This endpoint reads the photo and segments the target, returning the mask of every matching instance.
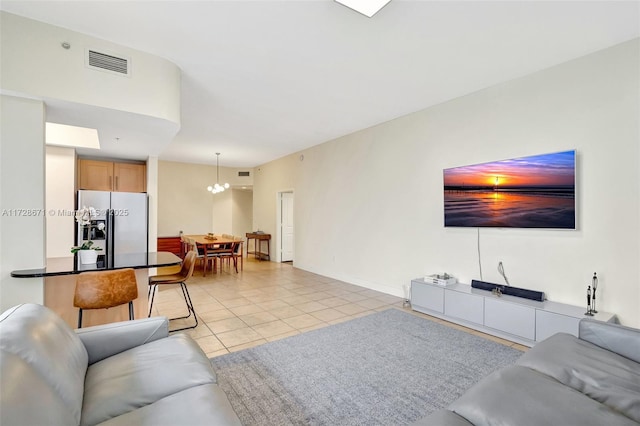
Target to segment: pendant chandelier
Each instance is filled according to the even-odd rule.
[[[217,176],[215,185],[206,187],[208,191],[213,193],[214,194],[221,192],[222,192],[230,187],[229,183],[219,184],[219,157],[220,153],[216,153],[217,158],[216,161],[216,172]]]

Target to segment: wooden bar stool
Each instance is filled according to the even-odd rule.
[[[134,320],[133,302],[138,296],[138,291],[135,273],[133,269],[128,268],[126,269],[107,271],[94,271],[81,273],[77,276],[73,303],[74,307],[79,308],[78,321],[78,328],[82,328],[82,318],[83,310],[88,309],[105,309],[129,303],[129,319]]]

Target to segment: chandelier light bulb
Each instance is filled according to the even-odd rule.
[[[219,184],[219,157],[220,153],[216,153],[216,181],[215,185],[211,186],[208,186],[207,190],[212,193],[215,194],[221,192],[222,192],[226,189],[230,188],[230,187],[229,183],[225,183],[222,185]]]

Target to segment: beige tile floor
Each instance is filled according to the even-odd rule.
[[[244,271],[237,273],[226,267],[220,272],[203,277],[201,269],[197,269],[187,284],[199,321],[198,327],[184,332],[192,336],[209,357],[214,357],[331,325],[391,308],[402,309],[403,299],[301,270],[288,263],[277,263],[244,258]],[[154,302],[154,315],[173,317],[185,315],[186,309],[182,293],[177,286],[160,287]],[[525,351],[527,347],[409,310],[413,314]],[[190,320],[172,320],[170,328],[178,328]],[[158,273],[169,273],[169,268]]]

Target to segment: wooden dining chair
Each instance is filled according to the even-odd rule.
[[[193,304],[190,297],[186,283],[188,279],[192,276],[197,257],[197,253],[191,250],[186,254],[182,264],[181,270],[175,274],[156,275],[149,277],[149,286],[148,295],[150,299],[148,317],[152,314],[154,300],[158,285],[167,285],[176,284],[180,286],[188,311],[188,315],[179,317],[171,318],[168,320],[186,319],[193,315],[195,321],[194,325],[172,330],[171,332],[189,329],[197,327],[198,321]]]
[[[182,258],[190,249],[190,245],[189,238],[184,235],[185,234],[180,234],[180,239],[181,249],[180,253]]]
[[[195,263],[198,263],[198,261],[202,264],[203,270],[203,276],[205,276],[206,272],[207,259],[205,257],[203,253],[198,246],[195,239],[191,238],[187,238],[187,243],[188,251],[192,251],[196,253],[196,256]]]
[[[129,319],[134,320],[134,313],[133,302],[138,296],[138,290],[136,277],[133,269],[128,268],[119,270],[105,271],[96,271],[84,272],[77,275],[75,288],[73,306],[79,308],[78,319],[78,328],[82,328],[83,310],[94,309],[106,309],[129,303]]]
[[[203,276],[206,276],[206,271],[207,265],[211,264],[211,268],[212,272],[216,272],[218,262],[221,252],[219,245],[210,244],[206,250],[202,251],[197,245],[195,240],[192,240],[192,249],[198,253],[198,258],[202,258],[204,266],[203,267]]]
[[[233,238],[239,242],[239,247],[237,248],[237,252],[235,256],[236,257],[236,261],[240,259],[240,269],[243,270],[244,254],[243,256],[244,248],[244,238],[241,236],[236,236]]]
[[[236,273],[238,273],[238,257],[242,257],[242,253],[241,248],[242,246],[241,241],[234,241],[220,256],[221,264],[221,268],[225,261],[226,261],[230,268],[232,260]]]
[[[211,258],[213,271],[222,270],[222,263],[225,257],[229,253],[232,248],[232,243],[223,242],[225,243],[217,243],[208,248],[208,256]],[[233,239],[231,238],[222,236],[223,239]],[[217,268],[218,263],[221,267]]]

